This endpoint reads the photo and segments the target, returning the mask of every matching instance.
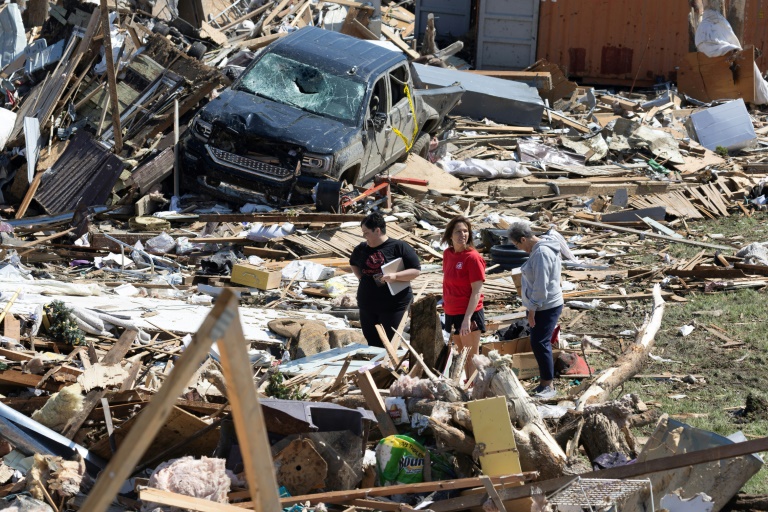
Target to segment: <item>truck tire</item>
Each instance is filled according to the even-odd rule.
[[[498,245],[491,247],[490,254],[492,263],[498,265],[505,270],[509,270],[520,267],[529,259],[529,254],[524,251],[516,249],[514,245],[508,244],[510,245]]]
[[[490,248],[490,252],[492,257],[496,257],[502,259],[518,259],[523,258],[527,259],[529,255],[527,252],[518,249],[512,244],[506,244],[502,245],[496,245]]]
[[[421,133],[417,138],[410,150],[410,154],[415,154],[427,160],[429,150],[429,146],[431,139],[430,135],[427,133]]]
[[[195,42],[191,46],[187,52],[187,55],[192,58],[199,60],[201,61],[207,50],[206,46],[201,42]]]
[[[168,35],[170,31],[170,27],[164,23],[158,22],[159,23],[155,23],[152,29],[152,32],[158,34],[162,36],[166,36]]]

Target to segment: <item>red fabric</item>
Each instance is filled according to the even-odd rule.
[[[465,315],[471,294],[471,282],[485,281],[485,262],[481,255],[474,249],[467,250],[457,253],[451,248],[444,250],[443,259],[443,309],[447,315]],[[483,296],[482,293],[475,311],[479,311],[483,306]]]

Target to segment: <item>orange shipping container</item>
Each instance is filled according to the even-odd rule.
[[[560,64],[569,76],[582,82],[606,85],[630,85],[636,80],[636,86],[648,86],[659,82],[676,81],[676,68],[684,55],[689,52],[688,14],[691,8],[686,0],[542,0],[539,13],[537,58]],[[744,40],[764,53],[756,62],[763,72],[768,64],[768,22],[768,0],[746,0]]]

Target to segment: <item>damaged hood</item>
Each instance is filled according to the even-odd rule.
[[[228,89],[201,111],[201,119],[213,124],[217,130],[225,126],[247,137],[262,137],[298,145],[313,153],[333,153],[339,146],[339,140],[346,146],[350,142],[357,129],[332,118],[316,115],[291,106],[276,102],[245,92]]]

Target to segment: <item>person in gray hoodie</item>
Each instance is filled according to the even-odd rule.
[[[530,337],[531,347],[538,364],[540,373],[540,384],[534,391],[534,396],[543,399],[555,397],[556,391],[553,383],[554,375],[554,365],[551,340],[564,305],[562,290],[560,285],[561,263],[561,244],[557,237],[544,234],[540,237],[533,234],[528,223],[522,222],[515,222],[508,228],[508,240],[518,248],[530,254],[529,258],[521,268],[522,294],[522,302],[527,311],[527,317],[531,330]]]

